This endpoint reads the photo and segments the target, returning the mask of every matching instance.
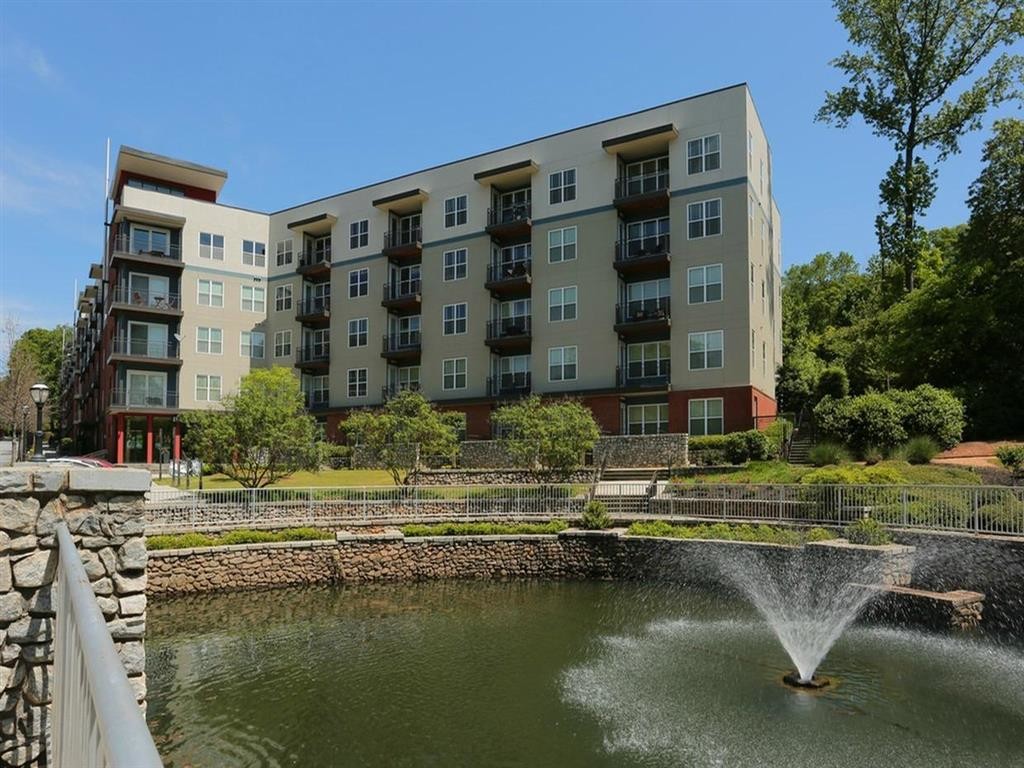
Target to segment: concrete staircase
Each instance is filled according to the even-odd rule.
[[[810,463],[809,454],[814,445],[813,437],[805,431],[802,435],[799,431],[794,433],[791,439],[788,455],[788,462],[792,464],[802,465],[806,465]]]

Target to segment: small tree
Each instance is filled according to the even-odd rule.
[[[519,403],[500,407],[492,419],[504,435],[503,441],[510,455],[519,466],[532,467],[538,465],[549,470],[570,471],[579,467],[584,454],[592,449],[600,433],[591,411],[577,400],[566,400],[544,403],[535,395]]]
[[[458,431],[464,417],[461,413],[440,411],[427,402],[421,394],[407,391],[390,400],[379,410],[354,412],[342,425],[347,434],[359,445],[372,452],[381,466],[390,472],[396,485],[409,479],[420,467],[420,455],[452,455],[458,446]]]
[[[186,448],[204,462],[223,466],[225,474],[247,488],[259,488],[273,483],[301,469],[317,470],[321,457],[319,426],[306,411],[300,383],[291,370],[283,367],[252,371],[242,379],[238,394],[225,397],[219,410],[194,411],[184,414]]]

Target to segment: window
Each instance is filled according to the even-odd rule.
[[[688,204],[688,239],[695,239],[717,235],[721,234],[721,199]]]
[[[446,251],[443,255],[443,281],[451,281],[463,279],[467,277],[467,249],[456,249],[458,250]]]
[[[548,354],[549,382],[577,380],[577,346],[566,346],[549,348]]]
[[[125,182],[127,186],[144,190],[158,192],[184,198],[185,194],[182,189],[132,178]]]
[[[670,309],[670,297],[671,293],[670,280],[665,278],[627,284],[625,293],[626,303],[626,318],[633,320],[653,319],[668,316]]]
[[[420,342],[421,318],[418,314],[399,317],[391,321],[391,326],[392,342],[399,347],[417,346]],[[397,338],[393,337],[397,334]]]
[[[530,218],[532,193],[530,187],[500,193],[497,202],[497,216],[495,220],[498,223],[509,223],[524,220]]]
[[[577,228],[576,226],[550,230],[548,234],[549,263],[555,263],[573,260],[576,258]]]
[[[204,327],[197,327],[196,350],[198,354],[211,354],[220,355],[223,351],[223,334],[222,329],[218,328]]]
[[[255,241],[243,240],[242,249],[242,261],[243,265],[262,267],[266,267],[266,244]]]
[[[443,359],[443,379],[442,386],[444,390],[464,389],[467,385],[467,358],[463,358]]]
[[[691,140],[687,143],[688,174],[697,174],[720,169],[720,135],[717,134]]]
[[[217,375],[197,374],[196,377],[195,396],[195,400],[201,402],[216,402],[221,400],[222,384],[221,376]]]
[[[653,404],[631,405],[627,407],[627,413],[628,435],[662,434],[668,432],[668,403],[655,403]]]
[[[209,280],[199,279],[197,283],[197,304],[201,306],[217,307],[219,308],[224,306],[224,287],[223,282]]]
[[[367,346],[368,340],[368,318],[353,319],[348,321],[348,345],[350,348]]]
[[[352,398],[359,398],[367,396],[367,385],[368,373],[366,368],[358,368],[347,370],[348,382],[348,396]]]
[[[199,256],[203,258],[223,261],[224,257],[224,239],[223,235],[201,232],[199,236]]]
[[[550,174],[549,179],[549,200],[550,204],[556,204],[571,201],[576,199],[576,169],[568,169]]]
[[[695,267],[688,269],[688,303],[693,304],[722,301],[722,264],[711,265]]]
[[[642,379],[667,378],[670,374],[670,343],[666,341],[651,342],[627,345],[627,379]]]
[[[670,222],[668,217],[632,222],[626,225],[625,229],[627,250],[628,256],[632,257],[653,254],[659,254],[667,252],[669,246]]]
[[[366,219],[350,223],[350,249],[355,249],[368,246],[369,226],[369,221]]]
[[[167,405],[167,373],[128,370],[126,374],[127,384],[127,394],[126,403],[130,406],[157,405],[162,406]]]
[[[275,331],[274,338],[274,357],[279,358],[292,356],[292,330]]]
[[[254,331],[242,331],[240,335],[240,353],[242,357],[253,359],[263,359],[265,356],[265,333]]]
[[[711,398],[709,399],[691,399],[688,406],[689,412],[689,435],[694,436],[724,434],[723,398]]]
[[[577,313],[577,286],[562,287],[548,290],[549,322],[556,322],[576,319]]]
[[[287,311],[292,309],[292,285],[283,285],[275,287],[275,311]]]
[[[404,366],[396,369],[392,376],[392,388],[398,391],[419,391],[420,387],[420,366]]]
[[[466,194],[446,199],[444,205],[445,212],[444,217],[444,228],[450,228],[467,223],[468,211],[468,200]]]
[[[277,266],[283,266],[292,264],[294,252],[293,239],[289,238],[276,243],[276,262]]]
[[[444,305],[443,310],[443,335],[454,335],[466,333],[467,327],[467,313],[468,309],[466,303],[459,303],[455,304]]]
[[[330,352],[330,328],[325,328],[304,332],[303,339],[305,348],[304,353],[311,359],[328,357]]]
[[[497,368],[498,388],[499,392],[504,392],[529,389],[530,385],[530,355],[517,355],[515,356],[504,356],[499,359]]]
[[[306,380],[306,389],[308,400],[308,407],[325,406],[329,404],[329,376],[326,375],[310,376]]]
[[[511,277],[529,273],[526,264],[532,259],[532,243],[527,243],[501,247],[498,251],[497,260],[500,267],[500,276]]]
[[[723,331],[713,331],[690,333],[688,337],[689,351],[689,366],[690,370],[714,369],[723,367]]]
[[[363,269],[353,270],[348,273],[349,281],[349,298],[355,298],[368,295],[368,269],[364,268]]]
[[[262,313],[266,311],[265,292],[265,287],[249,286],[241,286],[241,309],[244,311],[249,311]]]
[[[171,255],[170,234],[169,230],[158,229],[132,225],[131,230],[130,250],[135,253],[160,254]]]
[[[626,186],[624,191],[620,189],[617,195],[623,192],[628,196],[649,193],[669,188],[669,159],[667,155],[659,158],[649,159],[628,164],[625,168]]]

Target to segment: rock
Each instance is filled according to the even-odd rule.
[[[0,763],[11,768],[19,768],[35,762],[38,758],[42,750],[42,743],[38,741],[19,745],[0,753]]]
[[[117,650],[123,664],[127,675],[139,675],[145,673],[145,655],[144,644],[141,642],[127,642],[120,645]]]
[[[102,578],[91,583],[91,587],[95,595],[112,595],[114,588],[114,586],[110,578]]]
[[[97,596],[96,599],[97,603],[105,617],[113,617],[118,614],[119,604],[116,598],[101,596]]]
[[[0,593],[7,592],[11,590],[13,582],[12,579],[12,574],[9,557],[6,554],[0,557]]]
[[[147,578],[146,574],[142,574],[135,576],[126,576],[118,572],[114,574],[114,584],[118,595],[125,595],[145,592],[147,584]]]
[[[25,602],[21,595],[17,592],[10,592],[0,596],[0,622],[11,622],[25,615],[27,611]]]
[[[121,615],[125,617],[132,616],[137,616],[145,613],[147,602],[146,594],[142,593],[121,598],[119,602],[119,611]]]
[[[97,554],[104,568],[107,575],[113,575],[116,571],[116,557],[113,549],[109,547],[106,547],[97,551]]]
[[[52,639],[52,622],[49,618],[29,616],[24,616],[11,624],[8,628],[8,642],[20,644],[29,643],[46,642]]]
[[[32,470],[33,490],[38,493],[59,493],[67,488],[67,470],[51,467]]]
[[[24,558],[14,563],[13,568],[13,578],[15,586],[22,588],[35,588],[52,582],[57,562],[56,551],[39,551]]]
[[[143,639],[145,632],[145,621],[137,617],[136,618],[120,619],[115,619],[107,622],[107,626],[113,640],[128,640]]]
[[[56,524],[62,520],[64,515],[65,507],[62,501],[58,498],[52,500],[41,510],[36,523],[36,534],[39,536],[49,536],[55,534],[56,528]]]
[[[0,664],[8,664],[20,657],[21,647],[20,645],[9,642],[4,644],[0,648]]]
[[[28,610],[30,614],[35,615],[52,616],[54,611],[51,586],[47,585],[37,590],[28,601]]]
[[[39,502],[33,498],[14,499],[10,498],[0,498],[0,528],[10,532],[23,533],[30,533],[34,532],[39,510]]]
[[[26,469],[4,469],[0,474],[0,493],[27,493],[32,491],[31,472]]]
[[[117,556],[117,564],[119,570],[142,570],[146,567],[147,561],[147,553],[145,545],[145,540],[141,537],[137,537],[127,541],[120,549]]]
[[[26,676],[27,680],[23,690],[26,700],[33,704],[48,704],[52,698],[50,683],[50,670],[48,665],[42,664],[31,665]]]
[[[142,515],[136,515],[122,522],[115,522],[112,526],[112,532],[117,535],[128,537],[135,536],[142,536],[145,532],[145,521]]]
[[[128,681],[135,693],[137,702],[141,703],[145,700],[147,692],[146,674],[142,674],[137,676],[129,676]]]
[[[117,468],[96,469],[86,468],[74,468],[69,471],[69,490],[73,491],[125,493],[135,492],[143,493],[149,490],[152,484],[152,476],[149,471],[139,469]]]
[[[38,548],[38,538],[34,535],[30,534],[11,538],[8,545],[8,550],[12,553],[16,553],[34,550]]]
[[[106,571],[97,553],[87,550],[80,553],[83,566],[86,574],[91,581],[104,577],[106,575]]]

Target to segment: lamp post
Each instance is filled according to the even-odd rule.
[[[22,405],[22,421],[21,440],[22,446],[21,455],[23,461],[27,458],[29,442],[27,428],[29,407],[26,405]]]
[[[30,395],[37,408],[37,419],[34,452],[31,461],[36,462],[44,462],[43,449],[43,408],[49,396],[49,389],[47,385],[39,383],[30,387]]]

